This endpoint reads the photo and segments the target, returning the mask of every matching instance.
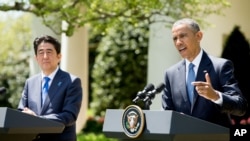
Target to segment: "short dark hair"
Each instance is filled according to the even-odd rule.
[[[196,32],[200,31],[200,29],[199,25],[195,20],[188,18],[185,18],[181,19],[177,21],[173,24],[173,28],[174,27],[181,24],[187,24],[190,28],[192,31]]]
[[[38,47],[42,42],[46,43],[50,43],[53,44],[54,47],[58,55],[59,54],[61,53],[61,44],[58,40],[51,36],[47,35],[42,35],[42,36],[35,38],[34,42],[33,43],[35,55],[37,55],[37,51]]]

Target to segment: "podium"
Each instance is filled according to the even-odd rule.
[[[61,123],[55,121],[49,120],[23,113],[20,111],[16,110],[6,107],[0,107],[0,140],[3,141],[31,141],[40,133],[60,133],[64,130],[64,125]]]
[[[107,138],[116,138],[122,140],[127,140],[158,141],[230,141],[230,132],[229,128],[228,128],[215,124],[193,117],[186,115],[173,111],[165,111],[143,110],[145,121],[145,125],[144,130],[138,138],[132,139],[127,136],[124,132],[122,125],[122,118],[124,110],[112,109],[107,109],[106,112],[103,128],[103,132]]]

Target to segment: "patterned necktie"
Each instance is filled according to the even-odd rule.
[[[195,81],[195,73],[193,69],[194,68],[194,64],[190,63],[189,66],[189,68],[187,80],[187,86],[188,94],[191,105],[193,104],[193,100],[194,92],[193,94],[194,88],[194,87],[191,83]]]
[[[45,82],[42,89],[42,105],[43,105],[45,100],[48,93],[49,85],[50,78],[48,77],[44,77],[44,80]]]

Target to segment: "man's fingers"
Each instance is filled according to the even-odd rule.
[[[211,84],[211,82],[209,74],[206,72],[205,74],[205,78],[207,83]]]
[[[198,86],[204,86],[204,82],[200,81],[196,81],[191,83],[193,84],[191,85]]]

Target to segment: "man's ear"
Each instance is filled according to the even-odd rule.
[[[199,30],[196,34],[196,36],[199,42],[200,42],[203,36],[203,33],[200,31]]]

